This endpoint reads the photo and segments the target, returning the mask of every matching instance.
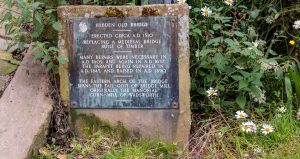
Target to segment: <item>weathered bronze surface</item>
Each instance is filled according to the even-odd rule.
[[[76,108],[178,108],[179,95],[178,86],[178,26],[177,17],[169,16],[157,16],[153,17],[130,17],[118,18],[114,17],[92,18],[72,18],[68,19],[69,49],[70,61],[69,65],[70,71],[70,89],[71,107]]]

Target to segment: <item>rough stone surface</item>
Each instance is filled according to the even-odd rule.
[[[59,35],[59,40],[58,44],[61,51],[66,55],[68,55],[67,29],[66,20],[69,17],[84,17],[89,18],[103,16],[113,17],[114,16],[178,16],[179,22],[178,42],[179,48],[179,55],[178,59],[179,65],[179,101],[180,109],[168,109],[164,110],[158,109],[149,109],[145,110],[133,109],[121,109],[117,110],[105,109],[95,109],[91,110],[87,109],[78,109],[76,113],[90,113],[94,114],[103,120],[105,120],[115,124],[119,121],[123,123],[125,127],[132,131],[139,131],[144,137],[157,138],[157,137],[169,142],[176,142],[183,147],[187,143],[190,130],[191,119],[190,106],[190,86],[189,63],[189,44],[188,40],[189,22],[188,13],[189,15],[189,9],[187,5],[175,5],[161,4],[159,5],[135,6],[137,7],[129,6],[121,6],[115,7],[107,6],[103,7],[99,6],[62,6],[58,8],[58,16],[62,24],[63,28]],[[60,76],[61,94],[64,101],[70,107],[70,87],[68,63],[60,64],[59,69]]]
[[[0,92],[4,90],[7,82],[9,81],[10,76],[0,76]],[[0,97],[1,99],[1,94]]]
[[[29,158],[32,149],[34,149],[43,144],[46,138],[50,116],[50,112],[52,111],[52,100],[45,96],[48,92],[48,78],[46,70],[39,62],[33,61],[33,57],[32,53],[27,53],[10,84],[8,86],[0,100],[0,159],[20,159]]]

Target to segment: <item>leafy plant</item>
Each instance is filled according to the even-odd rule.
[[[68,61],[67,57],[66,57],[60,52],[56,46],[57,44],[57,32],[61,31],[62,28],[60,23],[57,19],[56,12],[56,6],[63,1],[31,1],[15,0],[17,1],[9,0],[5,0],[3,9],[5,10],[5,14],[2,16],[1,23],[5,25],[5,34],[11,37],[11,41],[7,49],[9,49],[14,46],[16,46],[21,50],[25,48],[29,44],[33,45],[32,50],[36,52],[35,59],[39,59],[50,69],[55,72],[57,71],[58,62],[64,62]]]
[[[206,105],[211,103],[206,94],[206,90],[211,87],[219,90],[218,99],[221,108],[230,107],[237,109],[265,107],[270,106],[269,102],[286,100],[291,105],[293,105],[293,95],[290,74],[297,81],[295,74],[288,73],[287,70],[298,61],[293,58],[296,46],[284,45],[291,35],[293,39],[298,39],[298,34],[296,33],[285,31],[283,27],[289,28],[293,31],[292,25],[284,23],[283,18],[290,12],[285,12],[287,8],[291,9],[291,6],[283,2],[279,2],[271,3],[267,0],[259,2],[255,1],[251,3],[240,1],[233,1],[231,5],[227,5],[222,1],[201,1],[200,3],[195,1],[189,1],[192,6],[190,25],[191,53],[192,92],[195,105],[193,109],[209,109]],[[203,10],[206,6],[213,12],[209,15],[205,15]],[[282,50],[287,50],[288,54],[279,55]],[[275,94],[279,91],[281,95]],[[276,20],[280,22],[275,24]],[[201,101],[197,99],[206,99]],[[298,10],[296,7],[292,9]],[[206,107],[198,107],[202,105]],[[271,84],[269,80],[272,80]]]

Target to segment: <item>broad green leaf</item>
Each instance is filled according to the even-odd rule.
[[[37,9],[41,8],[39,6],[45,3],[39,2],[35,2],[32,4],[32,8]]]
[[[254,19],[257,18],[260,12],[260,10],[254,10],[250,12],[251,19],[252,18]]]
[[[88,4],[90,1],[91,0],[83,0],[83,4]]]
[[[68,58],[65,56],[60,55],[57,59],[59,62],[60,63],[68,62]]]
[[[58,21],[54,23],[53,22],[52,26],[55,30],[59,32],[60,31],[62,30],[62,27],[59,21]]]
[[[258,87],[252,86],[250,88],[252,94],[253,94],[257,97],[259,97],[261,95],[261,91]]]
[[[233,75],[230,77],[237,81],[243,80],[244,78],[242,76],[238,75]]]
[[[11,23],[9,23],[5,25],[5,33],[6,35],[10,34],[11,30],[13,26],[13,24]]]
[[[214,24],[213,27],[214,30],[218,30],[221,29],[221,25],[217,24]]]
[[[37,52],[34,56],[34,59],[38,59],[44,56],[45,55],[43,51],[41,51]]]
[[[59,49],[55,47],[49,47],[48,51],[60,52],[59,51]]]
[[[30,22],[32,13],[27,9],[23,9],[22,12],[23,17],[22,15],[23,18],[23,22],[26,23]]]
[[[50,61],[51,57],[50,55],[47,55],[43,57],[42,64],[46,64],[45,63]]]
[[[7,20],[11,20],[12,16],[11,12],[5,12],[7,13],[3,16],[2,21],[2,22]]]
[[[240,80],[242,81],[239,81],[239,90],[242,90],[243,88],[247,88],[249,84],[248,81],[244,80]]]
[[[34,20],[33,19],[34,29],[33,27],[34,31],[32,35],[34,35],[32,36],[36,38],[40,36],[40,35],[44,30],[44,24],[42,22],[42,18],[40,13],[35,13]]]
[[[239,31],[234,31],[234,34],[239,37],[245,37],[245,34]]]
[[[7,7],[12,8],[13,4],[13,0],[5,0],[5,2],[4,2]]]
[[[41,24],[42,24],[42,14],[38,12],[35,12],[34,16],[35,20]]]
[[[44,12],[47,14],[49,14],[56,11],[56,9],[49,9]]]
[[[246,104],[246,97],[242,95],[240,95],[235,99],[237,100],[235,100],[238,105],[239,105],[241,109],[245,109],[244,108]]]

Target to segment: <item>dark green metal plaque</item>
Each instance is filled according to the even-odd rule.
[[[159,16],[155,17],[132,17],[116,18],[112,17],[108,18],[73,18],[68,20],[69,48],[70,61],[69,65],[71,89],[70,91],[71,105],[74,108],[178,108],[179,93],[178,88],[178,38],[177,17],[167,16]]]

